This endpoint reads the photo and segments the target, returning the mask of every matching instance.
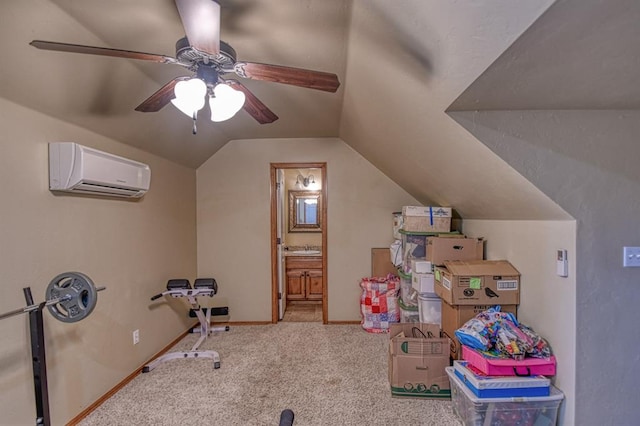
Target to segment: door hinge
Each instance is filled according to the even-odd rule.
[[[276,184],[275,184],[277,189],[279,189],[281,187],[281,183],[280,182],[276,182]]]
[[[276,244],[281,244],[281,240],[278,236],[276,239]]]
[[[282,294],[280,291],[278,294],[278,299],[281,300],[282,298]]]

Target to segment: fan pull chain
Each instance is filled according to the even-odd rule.
[[[197,134],[197,125],[196,127],[197,112],[194,111],[193,116],[193,123],[192,134],[195,135]]]

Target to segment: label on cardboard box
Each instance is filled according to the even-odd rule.
[[[480,277],[471,277],[469,280],[469,287],[473,289],[480,289],[482,281]]]
[[[518,290],[518,281],[516,280],[497,280],[496,283],[498,290]]]
[[[441,277],[441,279],[443,286],[447,289],[451,290],[451,281],[445,277]],[[442,276],[440,275],[442,274],[438,273],[438,277]]]

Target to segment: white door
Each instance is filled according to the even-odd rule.
[[[279,299],[278,303],[279,313],[279,320],[283,318],[286,307],[286,289],[284,273],[284,250],[283,252],[284,243],[283,239],[284,235],[284,207],[285,202],[284,191],[284,169],[277,169],[276,178],[277,204],[277,233],[276,237],[278,242],[277,245],[277,266]]]

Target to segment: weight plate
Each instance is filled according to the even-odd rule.
[[[88,316],[93,310],[97,303],[97,291],[95,285],[89,277],[79,272],[67,272],[58,275],[51,281],[46,290],[45,300],[60,299],[58,303],[52,304],[47,306],[51,314],[57,319],[63,322],[71,323],[80,321]]]

